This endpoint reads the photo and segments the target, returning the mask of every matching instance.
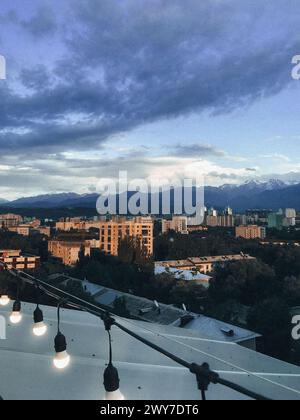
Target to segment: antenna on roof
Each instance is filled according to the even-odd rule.
[[[160,313],[161,309],[159,304],[155,299],[154,301],[155,307],[156,307],[159,313]]]
[[[183,310],[187,312],[187,309],[185,304],[183,302],[182,306]]]

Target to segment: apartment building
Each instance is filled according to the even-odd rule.
[[[88,231],[92,228],[99,229],[101,223],[105,222],[105,220],[83,220],[80,218],[65,218],[67,219],[62,219],[58,222],[57,222],[55,227],[57,231],[69,232],[73,230],[82,231]]]
[[[64,264],[68,266],[72,266],[76,264],[79,258],[79,252],[84,248],[85,255],[89,256],[91,252],[91,249],[99,248],[100,245],[99,240],[93,239],[84,239],[82,240],[74,238],[57,238],[48,242],[48,251],[55,257],[61,260]]]
[[[0,262],[5,263],[9,269],[15,268],[21,270],[34,270],[40,266],[40,257],[26,254],[22,255],[21,250],[0,250]],[[0,264],[0,270],[3,270],[3,268]]]
[[[175,216],[170,220],[163,220],[162,223],[162,233],[164,234],[169,232],[170,231],[174,231],[181,234],[188,234],[188,218],[184,216]]]
[[[116,218],[110,221],[102,222],[99,223],[99,227],[100,233],[99,237],[100,241],[100,249],[109,254],[114,256],[118,255],[119,244],[121,240],[130,237],[139,240],[141,245],[147,252],[149,256],[153,255],[153,220],[149,217],[139,217],[132,219],[128,219]]]
[[[242,238],[251,240],[252,239],[260,239],[264,240],[266,237],[266,228],[255,225],[250,225],[246,226],[240,226],[236,227],[236,238]]]
[[[199,270],[202,274],[212,273],[216,267],[220,266],[222,267],[231,262],[243,262],[252,261],[256,259],[250,255],[241,253],[236,255],[217,256],[199,257],[192,257],[185,260],[166,261],[160,262],[155,263],[156,266],[162,266],[176,269],[181,270],[191,270],[195,269]]]
[[[22,216],[13,214],[1,214],[0,217],[0,228],[8,228],[19,225],[20,224],[24,221],[23,220]]]
[[[10,227],[7,229],[11,232],[17,233],[19,235],[25,236],[29,236],[32,229],[32,227],[31,225],[27,225],[19,224],[21,225]]]

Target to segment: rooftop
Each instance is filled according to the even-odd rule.
[[[59,371],[53,368],[52,359],[54,354],[53,341],[56,331],[56,308],[42,307],[48,328],[47,336],[37,338],[32,335],[32,316],[35,306],[31,304],[23,304],[23,317],[22,324],[18,326],[10,326],[8,319],[10,308],[1,308],[0,313],[7,321],[7,340],[0,340],[0,367],[2,379],[0,383],[0,395],[6,400],[100,400],[104,398],[104,391],[102,386],[103,374],[108,358],[108,349],[107,336],[102,322],[94,316],[81,312],[69,310],[61,310],[61,329],[66,337],[71,358],[71,363],[65,371]],[[278,361],[231,343],[211,341],[200,337],[195,332],[172,327],[154,325],[137,321],[117,320],[123,325],[167,350],[186,360],[201,364],[206,362],[225,379],[231,380],[254,391],[276,400],[300,400],[300,368]],[[200,399],[194,376],[165,357],[143,345],[115,327],[112,328],[114,365],[118,368],[121,381],[121,391],[128,400],[183,400]],[[211,385],[207,394],[208,400],[243,400],[247,398],[238,393],[220,385]]]
[[[137,319],[148,322],[164,325],[179,325],[181,318],[187,315],[192,315],[194,319],[183,327],[187,329],[192,329],[196,331],[204,337],[212,339],[237,343],[241,343],[250,340],[254,340],[260,336],[254,332],[241,328],[201,315],[192,313],[175,307],[170,305],[159,303],[159,310],[153,301],[148,299],[119,291],[91,283],[87,281],[83,281],[63,275],[54,275],[49,277],[57,283],[66,283],[70,280],[81,282],[86,291],[90,293],[98,304],[112,310],[114,301],[118,298],[125,297],[126,301],[126,306],[132,316]],[[233,330],[234,335],[230,336],[223,331]]]

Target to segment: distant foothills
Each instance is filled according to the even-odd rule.
[[[267,209],[278,210],[278,208],[294,208],[300,211],[300,183],[286,183],[276,179],[265,182],[251,180],[241,185],[234,185],[226,184],[220,187],[205,187],[205,205],[208,207],[223,208],[229,205],[236,211],[244,211],[248,209]],[[95,209],[98,193],[80,195],[76,193],[61,193],[59,194],[38,195],[40,196],[22,198],[12,201],[7,201],[0,198],[0,204],[1,208],[29,208],[34,209],[39,208],[43,209],[68,208],[80,208]]]

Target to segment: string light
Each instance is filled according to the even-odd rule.
[[[38,305],[36,309],[34,312],[34,319],[33,332],[35,336],[39,337],[45,335],[47,331],[47,326],[44,322],[43,315],[43,313],[39,307]]]
[[[10,303],[10,299],[8,295],[1,295],[0,300],[0,306],[6,306]]]
[[[21,302],[18,300],[14,302],[12,312],[10,316],[10,320],[12,324],[16,324],[15,325],[20,323],[22,319],[21,308]]]
[[[6,306],[10,303],[10,299],[6,292],[5,288],[3,288],[1,292],[0,299],[0,306]]]
[[[38,337],[44,336],[46,334],[47,330],[47,326],[44,322],[43,312],[42,311],[39,306],[40,289],[39,288],[37,284],[36,286],[36,294],[37,306],[35,310],[33,315],[34,321],[33,330],[33,334]]]
[[[111,335],[110,330],[111,332],[111,327],[115,321],[108,315],[106,315],[103,320],[105,325],[105,328],[108,333],[109,341],[109,363],[107,367],[104,372],[104,387],[106,392],[105,395],[105,400],[109,401],[118,400],[125,400],[124,396],[121,392],[119,388],[120,382],[118,371],[112,364],[112,344]]]
[[[17,298],[13,305],[12,312],[10,316],[10,322],[15,325],[20,323],[22,319],[21,307],[21,303],[19,298],[20,290],[20,282],[18,282],[17,289]]]
[[[60,332],[60,311],[61,305],[66,301],[62,301],[58,303],[57,309],[58,331],[58,332],[55,338],[55,350],[56,354],[54,360],[53,358],[53,363],[56,368],[61,370],[66,368],[69,365],[70,361],[70,357],[68,353],[67,352],[67,345],[65,336]]]
[[[53,362],[55,367],[62,370],[70,364],[70,357],[67,351],[67,345],[65,336],[60,331],[60,309],[61,305],[70,301],[69,305],[97,316],[101,318],[105,325],[109,338],[109,363],[104,373],[105,400],[124,400],[125,398],[119,389],[120,381],[118,371],[112,364],[112,343],[110,331],[113,324],[124,332],[151,348],[189,370],[192,374],[196,375],[198,386],[204,400],[206,399],[206,392],[210,384],[219,384],[251,398],[257,400],[270,400],[264,396],[245,388],[230,381],[220,378],[218,374],[210,370],[209,365],[205,363],[201,366],[196,364],[192,364],[182,359],[132,331],[113,319],[109,313],[105,313],[102,309],[84,300],[45,282],[35,278],[27,273],[14,269],[9,269],[6,264],[0,262],[0,266],[4,267],[11,275],[29,284],[34,284],[39,288],[47,295],[57,300],[61,299],[61,294],[67,298],[59,301],[57,314],[58,318],[58,332],[55,338],[55,346],[56,354]],[[12,323],[16,324],[20,322],[22,318],[21,309],[21,303],[19,299],[20,285],[18,282],[18,287],[17,298],[13,306],[13,310],[10,319]],[[38,305],[35,312],[36,319],[40,319],[44,316]],[[283,387],[299,394],[295,389],[285,387],[275,382],[271,382],[275,385]],[[2,295],[0,298],[5,298],[3,302],[7,301],[8,296]],[[74,303],[75,299],[79,304]]]

